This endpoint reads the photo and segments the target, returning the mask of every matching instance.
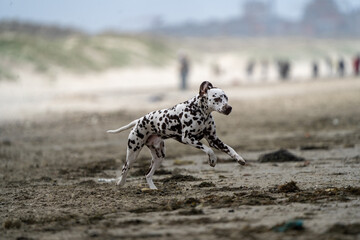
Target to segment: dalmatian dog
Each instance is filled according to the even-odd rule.
[[[153,182],[152,178],[165,156],[165,149],[164,140],[170,138],[199,149],[205,152],[209,158],[208,162],[211,167],[215,167],[217,160],[216,156],[211,148],[203,144],[200,140],[205,138],[211,147],[222,151],[237,161],[241,165],[245,165],[245,160],[240,156],[229,146],[223,143],[216,135],[216,128],[214,120],[211,114],[214,111],[227,115],[232,111],[232,107],[228,103],[228,98],[222,89],[214,87],[209,81],[204,81],[200,86],[199,93],[188,101],[178,104],[171,108],[155,111],[133,121],[127,125],[115,130],[108,130],[107,133],[118,133],[128,129],[132,128],[128,138],[127,154],[126,161],[122,169],[121,176],[116,181],[118,186],[124,186],[127,175],[142,148],[146,145],[150,150],[152,157],[150,169],[146,175],[146,179],[150,189],[157,189]]]

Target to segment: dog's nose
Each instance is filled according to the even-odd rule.
[[[224,112],[227,116],[228,115],[231,113],[232,109],[232,107],[231,106],[227,106],[227,107]]]

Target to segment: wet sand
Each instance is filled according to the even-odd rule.
[[[3,239],[182,239],[359,239],[360,230],[360,180],[359,176],[360,158],[360,79],[334,80],[312,82],[288,83],[259,86],[228,86],[222,87],[229,96],[233,111],[228,117],[214,113],[219,137],[231,146],[247,160],[247,165],[241,166],[227,156],[217,151],[218,163],[214,169],[207,164],[207,157],[200,151],[171,140],[166,141],[166,159],[153,179],[159,191],[148,191],[144,176],[150,164],[150,155],[147,149],[143,149],[124,187],[120,189],[112,183],[99,183],[98,178],[115,178],[125,159],[127,133],[108,135],[104,131],[121,126],[153,110],[164,107],[169,107],[192,96],[198,90],[192,89],[184,94],[174,91],[149,93],[139,92],[135,95],[119,96],[115,90],[108,94],[96,95],[95,107],[81,112],[76,109],[40,114],[26,118],[2,122],[0,126],[0,220],[1,224],[0,233]],[[261,154],[281,149],[286,149],[297,156],[302,157],[305,161],[260,163],[258,159]],[[117,109],[101,110],[101,106],[112,102],[135,102],[138,96],[137,106],[132,108],[119,104]],[[288,225],[280,231],[278,227],[296,219],[301,226],[296,229]],[[293,181],[297,188],[282,186]],[[85,100],[75,96],[73,102]]]

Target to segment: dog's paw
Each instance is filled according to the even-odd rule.
[[[121,187],[125,184],[125,180],[124,182],[121,177],[116,180],[116,185],[120,187]]]
[[[215,167],[216,163],[217,163],[217,159],[215,155],[209,155],[209,159],[208,162],[211,167]]]
[[[237,162],[241,165],[245,165],[246,163],[246,162],[240,155],[237,159]]]

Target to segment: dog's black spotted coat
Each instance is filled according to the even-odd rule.
[[[122,175],[119,179],[118,184],[122,185],[125,181],[127,173],[143,146],[147,145],[151,152],[153,157],[152,162],[147,178],[150,188],[156,188],[152,181],[152,176],[162,160],[165,156],[164,144],[164,140],[170,138],[174,139],[182,143],[187,144],[202,150],[209,155],[209,164],[214,167],[216,163],[216,157],[212,149],[199,141],[204,138],[208,141],[209,145],[226,153],[236,160],[241,164],[245,164],[245,162],[232,148],[222,142],[216,135],[216,128],[214,120],[211,114],[213,110],[228,115],[232,109],[228,104],[228,98],[222,90],[218,88],[214,88],[210,82],[203,82],[200,87],[199,94],[189,100],[182,103],[178,104],[171,108],[151,112],[117,131],[111,130],[113,132],[118,132],[128,128],[134,126],[129,135],[128,144],[127,161],[122,170]]]
[[[151,112],[139,119],[133,130],[129,136],[128,145],[129,149],[133,149],[135,151],[144,146],[146,142],[145,140],[151,135],[155,134],[164,139],[172,138],[183,143],[188,143],[183,141],[185,139],[189,139],[192,144],[206,137],[211,146],[221,150],[226,148],[219,139],[214,137],[216,134],[215,123],[209,109],[207,96],[203,96],[197,95],[191,99],[175,106],[169,109],[165,109]],[[214,104],[221,103],[222,98],[227,99],[226,95],[220,95],[214,92],[212,103]],[[196,147],[203,150],[202,144],[197,144]]]

